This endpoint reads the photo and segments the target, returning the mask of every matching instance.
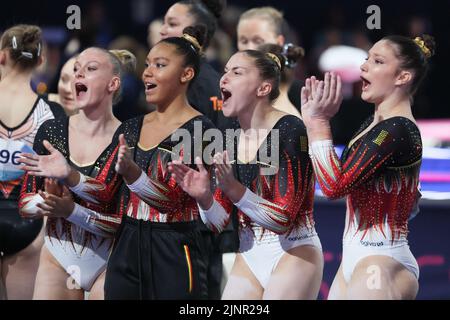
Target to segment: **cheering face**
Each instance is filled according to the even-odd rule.
[[[74,78],[72,81],[72,90],[75,94],[75,100],[78,109],[83,109],[101,104],[106,99],[111,99],[115,91],[119,89],[120,83],[119,77],[113,75],[113,66],[109,59],[108,54],[100,50],[93,48],[89,48],[82,52],[78,57],[74,65]]]
[[[192,78],[194,73],[192,67],[184,67],[184,57],[176,53],[176,47],[171,44],[162,42],[154,46],[150,51],[146,59],[146,68],[143,73],[142,77],[145,87],[146,102],[158,105],[167,103],[180,93],[180,89],[184,83],[186,86]]]
[[[58,93],[60,100],[62,104],[66,110],[72,111],[76,109],[74,96],[72,89],[72,84],[74,77],[74,66],[76,59],[71,57],[64,65],[61,71],[60,78],[58,84]]]
[[[365,62],[361,67],[362,90],[361,97],[364,101],[371,103],[378,104],[385,100],[397,88],[405,83],[402,79],[404,72],[400,71],[400,60],[396,57],[393,45],[385,40],[381,40],[374,45],[369,51],[369,55]]]
[[[241,20],[238,25],[237,31],[238,41],[238,51],[247,50],[257,50],[259,46],[260,46],[266,43],[273,44],[284,45],[284,37],[276,34],[273,28],[268,20],[255,17]]]
[[[163,24],[160,33],[161,39],[165,39],[171,37],[178,37],[182,36],[183,29],[194,24],[193,19],[189,12],[189,8],[187,5],[176,3],[170,7],[165,16]]]
[[[249,109],[247,107],[256,103],[257,97],[257,92],[262,82],[259,73],[259,71],[255,65],[253,59],[243,52],[238,52],[231,57],[226,66],[222,77],[220,81],[220,88],[221,90],[223,103],[222,108],[223,112],[226,117],[235,117]]]

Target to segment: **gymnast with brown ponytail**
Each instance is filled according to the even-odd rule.
[[[383,38],[370,49],[365,63],[361,65],[362,90],[361,99],[375,105],[374,115],[368,118],[357,131],[339,159],[334,150],[329,121],[338,110],[342,99],[340,76],[326,72],[324,82],[313,78],[308,79],[301,93],[303,118],[306,126],[310,143],[310,154],[317,179],[325,196],[332,199],[346,198],[347,208],[343,244],[342,262],[330,290],[328,299],[414,299],[418,291],[419,266],[408,245],[408,221],[416,215],[420,193],[418,189],[422,154],[421,136],[412,112],[412,103],[414,95],[424,79],[429,67],[429,60],[436,50],[433,38],[427,35],[413,39],[396,35]]]
[[[18,25],[5,30],[0,40],[0,299],[31,299],[33,291],[40,253],[44,240],[44,219],[23,219],[19,214],[18,204],[24,171],[20,170],[20,154],[24,152],[31,152],[38,130],[47,120],[65,116],[62,108],[57,105],[49,104],[32,90],[30,83],[32,75],[42,62],[42,33],[40,27],[33,25]]]

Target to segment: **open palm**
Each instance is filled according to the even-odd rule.
[[[129,172],[133,162],[132,153],[131,155],[130,149],[127,144],[125,138],[123,134],[122,134],[120,135],[119,136],[119,148],[117,157],[117,161],[115,167],[116,172],[123,176],[126,176]]]
[[[315,120],[322,120],[329,121],[338,111],[343,98],[342,91],[342,85],[340,77],[333,73],[326,73],[324,81],[319,81],[314,77],[309,78],[305,81],[305,85],[301,91],[301,104],[302,116],[305,123],[306,124],[310,123]]]
[[[22,153],[19,160],[23,165],[20,169],[27,171],[30,175],[39,176],[58,179],[66,179],[70,172],[70,167],[62,153],[53,147],[48,141],[44,140],[43,144],[45,148],[49,151],[50,155],[39,155],[26,153]]]
[[[196,163],[199,171],[193,169],[189,167],[184,164],[179,160],[174,161],[169,164],[169,170],[177,183],[181,188],[193,198],[197,200],[204,198],[210,191],[210,177],[208,171],[204,167],[200,159],[196,158]]]

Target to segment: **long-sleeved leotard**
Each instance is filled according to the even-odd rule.
[[[124,214],[137,219],[164,222],[190,221],[197,218],[198,210],[191,198],[178,186],[167,169],[168,162],[178,158],[177,151],[185,158],[189,156],[185,150],[174,150],[175,146],[180,148],[181,142],[187,142],[186,147],[190,149],[192,159],[197,155],[202,155],[204,145],[201,134],[214,126],[206,117],[198,116],[187,122],[176,131],[182,135],[173,141],[171,134],[156,147],[146,150],[139,145],[140,134],[144,119],[143,115],[122,123],[120,131],[124,133],[128,145],[133,152],[134,160],[142,170],[140,177],[132,184],[122,188],[120,204],[120,217]],[[70,189],[81,198],[100,204],[109,202],[112,195],[111,188],[115,188],[115,184],[106,185],[97,179],[80,174],[81,178],[77,186]],[[195,153],[194,148],[198,148],[200,152]]]
[[[408,230],[408,220],[418,197],[419,172],[422,158],[422,145],[419,131],[416,125],[409,119],[402,117],[393,117],[377,124],[350,147],[345,148],[341,161],[337,157],[331,141],[319,141],[312,143],[310,151],[315,173],[324,195],[330,198],[338,198],[347,196],[347,206],[346,229],[343,237],[348,241],[380,241],[389,240],[393,242],[398,240],[405,241]],[[363,125],[357,134],[367,128],[373,120],[372,116]]]
[[[255,163],[239,163],[233,167],[237,178],[247,189],[242,199],[237,203],[239,220],[241,228],[251,227],[255,224],[279,234],[288,233],[294,229],[305,227],[310,230],[314,230],[313,210],[314,182],[312,166],[308,153],[308,145],[305,126],[296,116],[284,116],[275,125],[258,151]],[[226,213],[229,209],[225,210],[218,204],[227,205],[223,198],[214,203],[212,208],[201,212],[202,218],[209,227],[216,230],[222,230],[227,221]],[[272,158],[271,164],[266,162]],[[278,158],[278,162],[274,159]]]
[[[198,210],[195,200],[182,190],[168,170],[168,163],[174,159],[178,159],[179,155],[183,154],[183,161],[187,162],[195,169],[194,159],[196,155],[202,156],[204,144],[202,140],[202,133],[214,126],[205,116],[197,116],[182,125],[175,133],[185,133],[184,137],[178,137],[170,135],[157,146],[146,151],[139,143],[140,134],[144,117],[129,120],[123,125],[130,127],[130,134],[126,137],[128,145],[134,149],[134,159],[136,163],[143,171],[139,179],[129,187],[130,192],[125,192],[122,208],[122,213],[136,219],[157,222],[179,222],[196,220],[198,216]],[[183,143],[183,148],[178,148]]]
[[[115,164],[117,159],[118,145],[118,136],[122,131],[122,127],[117,129],[109,144],[92,165],[78,165],[70,158],[69,141],[69,119],[48,121],[40,129],[36,137],[34,148],[36,152],[41,155],[48,153],[43,146],[43,140],[49,141],[56,149],[60,151],[71,165],[77,167],[85,177],[89,177],[89,181],[96,181],[103,191],[107,190],[111,193],[107,196],[99,194],[99,198],[104,201],[96,201],[91,190],[82,194],[89,196],[86,200],[74,195],[75,207],[68,219],[49,217],[47,221],[45,238],[45,247],[56,260],[83,290],[90,291],[96,280],[104,270],[113,244],[113,237],[121,221],[119,206],[120,197],[119,190],[122,184],[122,178],[115,172]],[[21,203],[22,211],[30,205],[29,201],[36,197],[36,192],[44,186],[44,178],[27,175],[21,194]]]
[[[101,154],[93,165],[88,168],[81,168],[84,177],[88,177],[89,181],[94,181],[97,186],[106,192],[99,193],[98,197],[104,201],[99,201],[91,195],[98,195],[91,190],[82,194],[87,195],[83,199],[75,194],[74,198],[76,205],[75,209],[71,216],[67,219],[57,218],[49,218],[47,224],[47,235],[58,238],[63,233],[68,232],[67,236],[71,237],[72,233],[82,237],[84,245],[88,243],[93,235],[97,235],[103,237],[112,237],[120,223],[120,218],[118,200],[118,191],[122,182],[122,178],[115,172],[114,167],[117,156],[118,146],[118,135],[122,132],[120,127],[115,134],[110,145]],[[50,120],[43,125],[36,136],[34,147],[36,154],[43,155],[48,153],[42,144],[44,140],[49,141],[57,150],[61,152],[69,163],[71,163],[68,141],[68,132],[69,118],[58,120]],[[24,209],[32,199],[36,197],[38,190],[42,190],[44,182],[44,178],[26,175],[22,189],[19,206]],[[88,232],[84,232],[77,231],[79,227]],[[105,196],[107,190],[109,196]],[[74,223],[77,227],[74,230]]]

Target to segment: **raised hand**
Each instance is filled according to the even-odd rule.
[[[236,181],[237,181],[234,176],[231,163],[230,162],[227,151],[222,152],[224,153],[216,153],[214,156],[215,173],[217,185],[221,189],[226,193],[231,189]]]
[[[232,202],[235,203],[239,202],[246,191],[246,187],[239,182],[234,176],[234,175],[230,159],[229,159],[227,151],[222,152],[224,153],[216,153],[214,156],[215,173],[217,185]]]
[[[60,179],[62,180],[67,178],[71,172],[71,168],[64,156],[56,149],[46,140],[44,140],[43,144],[46,149],[51,154],[47,155],[39,155],[27,153],[23,153],[20,155],[19,162],[22,163],[21,169],[27,171],[31,175],[51,178]]]
[[[126,142],[123,134],[119,135],[119,147],[117,159],[117,164],[116,162],[115,168],[116,172],[122,175],[128,170],[130,165],[131,165],[132,157],[128,146]]]
[[[176,160],[169,163],[168,168],[172,175],[172,176],[180,187],[193,198],[197,201],[202,208],[207,209],[211,207],[213,199],[210,184],[210,177],[208,172],[201,161],[200,157],[196,157],[195,161],[198,171],[191,168],[182,163],[182,160]]]
[[[317,120],[322,121],[329,121],[338,111],[343,98],[342,91],[342,83],[340,78],[337,74],[327,72],[323,81],[316,80],[314,76],[307,79],[304,86],[301,91],[301,104],[302,116],[305,123],[307,125],[313,121]]]
[[[131,184],[136,181],[139,177],[141,175],[142,171],[138,165],[134,162],[133,157],[131,151],[129,151],[133,148],[128,147],[124,135],[120,133],[119,138],[119,147],[117,161],[115,167],[116,172],[122,176],[124,180],[127,184]]]

